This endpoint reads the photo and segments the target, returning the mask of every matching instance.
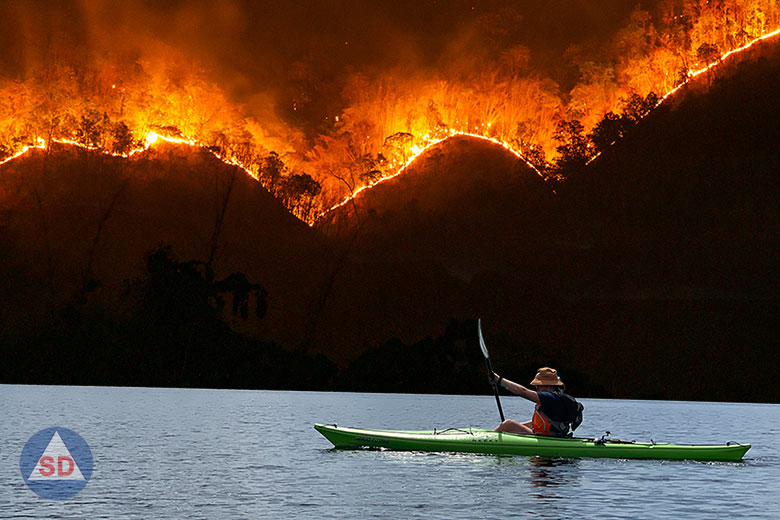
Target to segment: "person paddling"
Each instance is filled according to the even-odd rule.
[[[494,372],[490,376],[491,383],[499,386],[536,404],[532,420],[521,423],[511,419],[505,420],[493,430],[499,432],[528,434],[558,437],[569,437],[582,421],[583,405],[564,392],[565,386],[559,377],[555,369],[543,366],[538,372],[531,383],[537,390],[531,390],[519,384],[503,378]]]

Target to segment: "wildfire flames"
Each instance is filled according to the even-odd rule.
[[[664,102],[695,77],[714,69],[728,58],[752,48],[757,43],[780,35],[780,2],[715,1],[685,0],[660,9],[655,18],[645,11],[635,10],[628,25],[615,36],[612,54],[601,60],[583,56],[579,58],[580,81],[564,96],[554,81],[528,69],[528,49],[518,45],[501,51],[495,68],[453,77],[429,71],[414,77],[380,74],[370,77],[357,73],[346,80],[341,93],[345,106],[340,114],[328,118],[329,127],[312,136],[281,121],[257,121],[235,107],[203,71],[180,59],[161,64],[111,55],[96,63],[52,62],[29,78],[0,84],[0,166],[53,143],[77,146],[128,158],[163,141],[203,148],[228,164],[239,167],[283,201],[293,214],[310,224],[325,213],[346,203],[359,193],[404,172],[407,166],[429,147],[458,134],[494,141],[521,159],[543,178],[556,177],[576,138],[583,144],[604,118],[628,110],[632,99]],[[579,153],[591,161],[602,151],[589,143]],[[292,101],[297,112],[299,100]]]
[[[428,149],[451,137],[458,136],[467,136],[492,142],[502,147],[523,161],[535,172],[544,179],[544,175],[532,164],[527,160],[523,153],[513,148],[509,144],[494,138],[478,134],[463,132],[453,130],[445,137],[436,139],[424,138],[422,146],[412,146],[409,151],[410,155],[409,159],[393,173],[379,179],[374,182],[362,186],[339,202],[323,211],[318,217],[321,217],[330,212],[346,204],[364,190],[372,188],[385,181],[396,177],[405,172],[406,168]]]

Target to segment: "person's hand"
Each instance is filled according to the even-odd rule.
[[[491,385],[498,385],[499,382],[501,378],[499,375],[492,371],[489,375],[489,381]]]

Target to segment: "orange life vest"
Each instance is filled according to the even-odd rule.
[[[573,430],[577,428],[581,422],[582,418],[582,404],[576,403],[578,416],[574,419],[573,423],[561,421],[555,421],[549,418],[541,409],[541,404],[536,405],[532,419],[533,434],[542,436],[565,437],[570,436],[570,429]]]
[[[534,413],[532,419],[533,433],[536,435],[549,436],[551,433],[551,427],[552,425],[550,419],[545,416],[541,409],[540,404],[537,404],[535,408]]]

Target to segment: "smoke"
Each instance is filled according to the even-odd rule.
[[[441,71],[483,67],[501,51],[519,45],[528,47],[535,67],[553,69],[561,64],[562,52],[570,45],[600,34],[611,34],[629,13],[632,4],[623,0],[513,0],[466,1],[460,0],[428,0],[297,2],[223,0],[208,2],[178,0],[132,1],[86,0],[65,3],[58,0],[6,0],[0,33],[2,76],[22,77],[52,59],[52,49],[71,49],[95,58],[110,52],[149,61],[165,60],[172,49],[203,67],[212,80],[218,83],[233,100],[259,116],[268,117],[270,100],[276,112],[292,123],[316,128],[322,119],[340,108],[338,96],[348,75],[359,71],[371,77],[390,69],[409,72],[426,68]]]

